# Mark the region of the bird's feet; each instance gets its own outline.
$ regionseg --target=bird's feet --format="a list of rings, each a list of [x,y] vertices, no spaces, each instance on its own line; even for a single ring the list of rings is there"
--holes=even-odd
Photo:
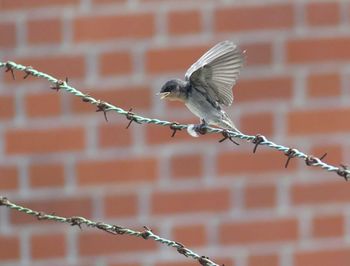
[[[207,124],[204,120],[200,120],[203,122],[200,124],[195,125],[191,124],[187,129],[187,131],[191,136],[195,137],[199,137],[199,135],[203,135],[207,133]]]
[[[201,121],[202,123],[198,125],[196,125],[194,126],[194,130],[200,134],[203,135],[207,133],[207,124],[205,120],[203,118]]]

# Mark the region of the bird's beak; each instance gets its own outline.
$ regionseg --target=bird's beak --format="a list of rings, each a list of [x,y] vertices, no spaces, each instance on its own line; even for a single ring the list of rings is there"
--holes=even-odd
[[[163,92],[161,93],[157,93],[157,95],[160,95],[160,99],[163,99],[167,97],[170,93],[171,92]]]

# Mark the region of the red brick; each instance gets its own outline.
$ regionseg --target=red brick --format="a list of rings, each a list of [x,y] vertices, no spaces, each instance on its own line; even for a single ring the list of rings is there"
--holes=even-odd
[[[100,126],[99,125],[98,132],[99,135],[98,142],[99,147],[104,148],[125,147],[130,146],[132,143],[132,135],[129,131],[125,130],[125,125],[108,124],[104,124]]]
[[[298,239],[298,225],[297,220],[291,218],[289,219],[279,219],[275,218],[277,219],[260,221],[256,220],[247,222],[239,222],[225,223],[221,225],[219,229],[219,233],[220,243],[225,244],[233,244],[237,245],[252,244],[256,244],[270,242],[295,241]]]
[[[341,82],[340,77],[338,73],[316,73],[309,76],[308,75],[307,84],[307,95],[310,97],[320,97],[339,96],[341,93]]]
[[[172,238],[177,241],[181,243],[184,243],[186,246],[193,247],[203,246],[207,244],[207,235],[205,227],[203,224],[195,224],[193,225],[180,225],[173,228],[172,234]]]
[[[171,11],[168,15],[168,31],[169,33],[174,35],[189,34],[199,33],[202,29],[201,15],[199,11],[197,10],[188,10],[184,11]]]
[[[198,264],[198,262],[194,261],[187,260],[185,261],[170,261],[158,262],[154,265],[157,266],[197,266]]]
[[[115,76],[125,74],[129,74],[131,73],[133,69],[132,62],[132,58],[129,52],[108,52],[108,53],[104,53],[99,57],[100,71],[101,75],[104,76],[113,75]]]
[[[236,265],[233,258],[227,257],[214,257],[211,259],[219,264],[219,265],[232,266]]]
[[[64,172],[64,168],[62,164],[54,163],[56,164],[46,164],[41,162],[41,163],[34,164],[30,165],[29,170],[29,178],[30,178],[29,182],[31,187],[36,188],[62,187],[64,186],[65,181]]]
[[[139,2],[144,3],[160,4],[163,3],[171,3],[174,1],[172,0],[142,0]],[[178,0],[177,4],[178,3],[183,3],[181,4],[186,3],[186,4],[189,3],[197,3],[197,1],[195,0]],[[202,3],[204,3],[205,1],[209,2],[206,0],[203,0]]]
[[[244,193],[245,207],[249,209],[260,208],[272,208],[276,206],[277,198],[276,200],[277,194],[276,187],[273,185],[267,185],[263,184],[261,185],[249,185],[245,188]]]
[[[20,154],[51,153],[56,152],[79,151],[83,150],[85,146],[85,141],[84,130],[81,128],[52,128],[50,129],[16,129],[8,130],[5,135],[5,139],[6,143],[5,148],[7,154]]]
[[[209,45],[206,46],[201,46],[179,47],[165,48],[155,49],[149,50],[146,54],[146,72],[149,74],[153,74],[171,72],[183,72],[183,77],[186,71],[203,53],[207,51],[210,47]]]
[[[157,169],[157,163],[155,159],[151,158],[130,158],[129,160],[125,159],[104,161],[82,161],[77,164],[76,173],[77,171],[77,181],[79,185],[85,186],[89,186],[115,184],[128,183],[135,184],[133,183],[154,182],[158,178]]]
[[[247,134],[251,134],[255,135],[259,133],[265,136],[269,136],[273,135],[274,129],[274,118],[272,114],[273,113],[261,112],[260,113],[248,114],[244,114],[241,116],[240,125],[240,130],[245,133]]]
[[[312,154],[319,158],[323,156],[327,152],[327,156],[322,160],[324,161],[331,164],[336,165],[343,161],[343,150],[341,145],[337,144],[327,144],[319,145],[318,143],[318,145],[311,148],[311,154]]]
[[[16,42],[16,28],[15,23],[7,22],[4,22],[0,23],[0,36],[2,36],[0,39],[0,47],[3,48],[15,48]],[[0,1],[0,10],[1,8],[1,0]]]
[[[291,200],[295,205],[314,204],[320,204],[325,205],[323,204],[342,203],[346,203],[350,201],[350,195],[348,187],[344,184],[341,179],[337,179],[333,182],[312,183],[300,184],[296,184],[292,187],[291,192]]]
[[[138,263],[134,262],[136,263],[128,263],[116,262],[112,262],[107,265],[109,266],[142,266],[142,264]]]
[[[60,233],[47,233],[45,234],[35,234],[31,236],[31,243],[30,247],[31,251],[31,257],[35,260],[47,259],[58,258],[62,258],[66,256],[67,250],[65,236]]]
[[[337,2],[311,2],[306,4],[306,20],[309,25],[314,26],[326,26],[335,25],[339,23],[340,21],[340,13],[339,6]]]
[[[14,117],[15,113],[15,100],[13,96],[7,95],[4,95],[0,96],[0,121],[4,119],[10,119]]]
[[[206,52],[209,48],[215,44],[211,44],[213,45],[182,47],[162,48],[149,50],[146,55],[146,71],[150,74],[164,73],[171,72],[183,72],[183,77],[186,71],[194,62],[198,60],[200,56]],[[247,50],[247,65],[250,66],[268,64],[270,64],[272,60],[272,55],[271,44],[265,43],[259,43],[257,44],[248,44],[242,45],[242,50]],[[164,60],[165,57],[168,60]]]
[[[78,42],[87,41],[102,41],[111,39],[130,38],[144,38],[151,37],[155,31],[155,23],[153,14],[130,14],[126,15],[105,16],[107,15],[89,17],[89,16],[77,18],[75,19],[73,27],[74,40]]]
[[[14,117],[15,113],[15,100],[13,96],[2,95],[4,96],[0,96],[0,119],[10,119]]]
[[[124,254],[128,252],[150,252],[155,251],[157,247],[157,243],[154,241],[145,241],[139,238],[126,235],[117,236],[98,232],[84,232],[79,235],[79,243],[78,252],[80,256],[90,256],[107,255]]]
[[[142,266],[142,264],[136,263],[123,263],[117,262],[113,262],[107,265],[110,266]],[[94,0],[97,1],[99,0]],[[113,1],[115,0],[111,0]]]
[[[84,56],[80,55],[61,55],[47,56],[40,57],[32,57],[18,58],[13,60],[20,64],[30,66],[40,71],[42,71],[55,77],[56,78],[63,80],[67,77],[71,78],[83,78],[85,75],[85,60]],[[16,81],[13,81],[11,74],[4,76],[6,82],[27,82],[38,80],[37,78],[28,78],[23,81],[23,79],[16,79]]]
[[[315,217],[312,222],[312,236],[317,238],[318,237],[342,237],[345,233],[345,229],[344,218],[342,215],[336,214],[334,215],[320,215]]]
[[[136,194],[131,194],[121,195],[116,193],[116,194],[106,196],[104,199],[104,212],[106,217],[118,217],[116,218],[125,217],[136,216],[138,211],[138,198]]]
[[[189,155],[181,154],[177,156],[173,156],[171,159],[170,165],[172,176],[175,178],[186,178],[191,177],[200,178],[203,173],[203,164],[202,159],[200,155]]]
[[[247,266],[276,266],[280,265],[279,262],[278,256],[276,255],[267,255],[263,254],[265,255],[253,255],[248,258],[248,262]]]
[[[29,20],[27,26],[27,41],[29,44],[60,43],[62,39],[62,25],[60,19],[56,18],[51,18],[49,19],[41,19]]]
[[[9,0],[0,0],[0,9],[3,10],[28,9],[47,7],[56,7],[72,6],[76,6],[79,4],[79,0],[19,0],[15,1]]]
[[[218,175],[232,175],[245,173],[249,173],[260,174],[265,172],[282,171],[292,171],[296,169],[296,162],[292,160],[290,162],[287,169],[283,168],[286,162],[286,157],[281,153],[277,151],[264,151],[262,147],[259,147],[256,153],[253,155],[251,151],[243,152],[224,152],[219,154],[217,158],[217,167]],[[253,145],[251,148],[253,149]]]
[[[123,4],[127,3],[127,0],[92,0],[92,2],[94,5],[111,4],[115,4],[115,3],[119,4]]]
[[[146,109],[151,108],[152,103],[151,96],[151,92],[149,88],[143,87],[129,87],[121,89],[115,88],[100,89],[102,90],[87,91],[92,97],[106,101],[124,109],[130,110],[131,106],[136,113],[140,109]],[[96,106],[86,103],[82,102],[81,98],[74,97],[72,100],[72,105],[71,109],[75,112],[81,113],[86,112],[90,113],[95,110],[96,110]],[[110,116],[112,112],[107,115]]]
[[[25,96],[25,109],[28,117],[45,117],[56,116],[60,115],[61,111],[61,100],[60,96],[56,93],[52,92],[42,92],[34,94],[29,94]]]
[[[342,132],[345,133],[349,132],[350,128],[350,123],[344,123],[350,115],[350,109],[341,109],[331,108],[333,109],[328,109],[300,111],[293,111],[289,113],[287,117],[288,121],[288,135],[302,135],[325,134],[338,133]]]
[[[82,216],[86,218],[92,218],[92,201],[88,198],[79,198],[73,197],[66,196],[56,199],[50,199],[46,198],[41,200],[26,200],[22,202],[15,202],[19,205],[38,211],[42,211],[48,214],[54,213],[59,216],[69,217],[74,216]],[[40,226],[36,217],[34,216],[30,216],[26,214],[13,211],[10,213],[11,217],[11,223],[16,224],[30,224],[28,223],[36,224]],[[45,223],[42,220],[41,223]]]
[[[257,6],[237,7],[230,7],[218,8],[214,14],[215,18],[214,23],[215,30],[220,32],[241,31],[253,30],[272,29],[282,29],[291,28],[294,23],[294,19],[293,6],[290,4],[276,4],[270,5],[265,5]]]
[[[18,170],[16,166],[8,165],[1,165],[0,168],[0,190],[12,190],[17,189],[19,184],[18,175]]]
[[[0,254],[0,259],[1,261],[10,260],[19,260],[20,256],[20,242],[17,236],[10,236],[0,235],[0,247],[1,245]]]
[[[238,103],[249,101],[255,101],[278,100],[289,100],[292,98],[293,90],[293,81],[291,77],[273,77],[269,78],[264,78],[244,80],[240,80],[237,85],[234,89],[235,101]]]
[[[193,137],[191,137],[188,133],[183,131],[179,131],[176,133],[176,137],[171,138],[172,132],[166,127],[162,127],[155,125],[148,125],[148,126],[144,128],[145,132],[145,138],[148,144],[152,145],[163,144],[172,144],[185,141],[193,141]]]
[[[253,43],[251,44],[243,44],[241,45],[241,49],[246,51],[246,56],[245,61],[246,59],[245,65],[248,66],[255,66],[268,65],[272,63],[272,47],[271,43]],[[244,66],[243,68],[243,73],[244,71]]]
[[[340,249],[332,250],[328,249],[312,251],[302,251],[295,253],[293,260],[294,260],[294,266],[305,266],[316,265],[323,266],[334,265],[345,266],[349,264],[350,258],[350,250],[342,248]]]
[[[156,192],[152,195],[151,202],[151,209],[152,214],[171,214],[205,212],[220,212],[227,211],[231,207],[230,196],[230,191],[226,189],[202,189],[200,190],[178,191]]]
[[[290,40],[287,44],[286,51],[287,49],[287,61],[290,63],[316,63],[321,62],[348,61],[350,58],[350,51],[348,48],[350,45],[350,38],[344,37],[336,37],[332,38],[318,38],[302,39]]]

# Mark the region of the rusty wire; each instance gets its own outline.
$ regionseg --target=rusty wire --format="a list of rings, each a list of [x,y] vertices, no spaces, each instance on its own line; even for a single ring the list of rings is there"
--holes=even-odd
[[[9,209],[18,211],[37,218],[39,221],[48,220],[68,224],[72,226],[78,226],[81,230],[83,225],[88,227],[95,228],[114,235],[128,235],[144,239],[145,240],[151,239],[162,244],[172,247],[176,249],[178,253],[190,258],[197,260],[201,265],[206,266],[220,266],[205,256],[201,256],[191,250],[187,248],[181,243],[163,238],[152,232],[152,230],[146,226],[143,226],[144,230],[140,231],[133,230],[122,226],[117,225],[113,225],[102,222],[96,222],[79,216],[65,217],[60,216],[52,214],[47,214],[43,212],[30,209],[16,204],[11,202],[5,197],[0,196],[0,205],[9,208]]]

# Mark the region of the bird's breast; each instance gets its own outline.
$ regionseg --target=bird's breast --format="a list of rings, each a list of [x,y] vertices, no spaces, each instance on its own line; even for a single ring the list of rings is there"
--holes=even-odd
[[[185,104],[190,111],[194,114],[202,119],[207,119],[210,117],[215,116],[220,113],[220,108],[219,106],[215,107],[213,105],[202,92],[200,92],[195,89],[193,89],[191,93],[188,96],[185,102]]]

